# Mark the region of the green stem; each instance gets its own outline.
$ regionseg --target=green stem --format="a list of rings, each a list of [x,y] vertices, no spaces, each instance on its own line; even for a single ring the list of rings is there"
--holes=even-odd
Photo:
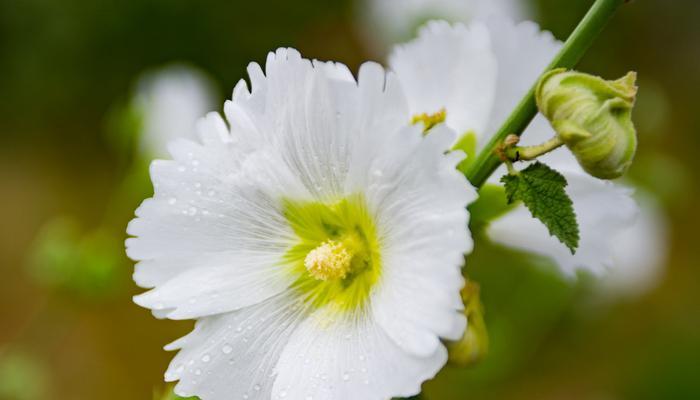
[[[545,142],[538,145],[528,146],[518,146],[509,148],[505,150],[505,154],[510,161],[526,161],[533,160],[565,144],[558,136],[554,136],[554,137]]]
[[[520,136],[535,116],[537,112],[534,95],[535,85],[528,92],[501,127],[477,157],[467,172],[466,176],[473,185],[478,188],[482,186],[488,178],[498,167],[502,161],[495,153],[507,135],[512,134]],[[586,15],[568,38],[561,50],[545,70],[546,71],[556,68],[573,68],[589,48],[607,23],[619,8],[627,0],[596,0]]]

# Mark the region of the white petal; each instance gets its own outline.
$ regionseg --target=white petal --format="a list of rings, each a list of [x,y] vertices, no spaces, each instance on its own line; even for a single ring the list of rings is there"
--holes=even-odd
[[[491,49],[490,35],[485,25],[479,23],[473,24],[469,27],[459,24],[453,26],[441,21],[432,21],[420,30],[418,38],[410,43],[396,47],[389,59],[389,63],[404,86],[412,114],[435,113],[444,108],[447,112],[446,123],[460,134],[472,130],[480,134],[486,128],[494,99],[497,74],[496,59]]]
[[[167,350],[181,349],[171,363],[165,375],[167,381],[180,380],[174,391],[181,396],[197,396],[203,400],[235,399],[270,400],[275,369],[281,353],[287,344],[292,333],[302,320],[303,313],[295,299],[289,296],[278,296],[260,304],[235,312],[199,319],[193,332],[166,347]]]
[[[494,241],[552,258],[567,275],[572,275],[577,268],[586,269],[596,274],[600,274],[613,266],[614,237],[628,228],[636,215],[637,207],[628,190],[606,181],[599,180],[584,174],[564,173],[569,183],[567,191],[573,202],[580,230],[580,243],[576,254],[572,255],[568,249],[554,237],[550,236],[545,226],[538,220],[534,218],[524,206],[519,206],[513,211],[493,222],[488,229],[488,234]]]
[[[532,22],[523,22],[516,24],[506,18],[491,18],[486,22],[490,33],[492,48],[496,58],[498,67],[498,73],[494,106],[488,119],[488,124],[483,134],[484,140],[479,141],[481,145],[485,144],[488,140],[500,127],[511,112],[527,92],[535,83],[561,47],[561,43],[555,40],[549,32],[540,31],[539,26]],[[528,130],[523,135],[526,139],[539,132]],[[543,139],[549,139],[549,135]]]
[[[446,361],[447,355],[444,347],[440,345],[428,357],[416,357],[405,352],[390,339],[383,330],[370,319],[362,317],[328,321],[329,311],[321,309],[303,322],[295,332],[281,355],[276,371],[278,375],[273,388],[273,398],[328,400],[384,400],[394,397],[407,397],[418,393],[422,382],[433,377]]]
[[[232,137],[225,122],[218,112],[210,112],[203,118],[198,121],[196,126],[198,134],[204,145],[210,145],[212,146],[229,143],[233,141]]]
[[[382,277],[372,297],[376,320],[396,342],[407,351],[420,356],[431,354],[438,345],[438,338],[457,339],[462,335],[465,323],[461,310],[463,306],[459,294],[463,281],[461,273],[465,253],[471,252],[472,242],[467,230],[469,216],[465,207],[477,197],[475,191],[455,167],[463,155],[456,153],[445,156],[444,151],[454,137],[453,133],[443,125],[436,127],[424,140],[419,128],[408,129],[392,137],[396,142],[389,142],[386,146],[404,146],[404,152],[378,158],[374,164],[372,178],[367,196],[371,208],[376,216],[379,234],[382,239]]]
[[[129,223],[128,234],[138,237],[127,239],[127,252],[131,258],[143,262],[137,266],[135,278],[142,286],[162,286],[138,299],[139,304],[156,309],[172,308],[171,318],[187,318],[233,310],[273,295],[289,286],[293,277],[281,274],[278,266],[284,254],[295,238],[282,213],[277,190],[284,190],[293,194],[294,179],[267,169],[274,161],[261,152],[248,156],[237,154],[225,142],[203,146],[187,141],[182,141],[172,146],[175,161],[159,161],[152,164],[152,177],[155,188],[155,197],[144,202],[137,211],[138,217]],[[197,281],[208,285],[194,285]],[[250,296],[250,291],[255,291],[256,296]]]
[[[288,288],[292,283],[288,273],[274,263],[279,260],[257,256],[253,254],[246,256],[224,254],[213,257],[203,256],[198,262],[197,268],[190,268],[152,290],[134,297],[134,301],[140,305],[157,311],[166,309],[159,316],[173,319],[186,319],[226,312],[256,304]]]

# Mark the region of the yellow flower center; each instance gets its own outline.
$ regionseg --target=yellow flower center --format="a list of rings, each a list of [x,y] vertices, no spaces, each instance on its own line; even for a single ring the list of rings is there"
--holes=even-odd
[[[322,281],[337,279],[342,279],[346,277],[351,268],[352,264],[353,252],[343,243],[332,240],[328,240],[308,253],[304,261],[304,264],[309,273],[315,278]]]
[[[283,263],[294,276],[295,282],[292,287],[300,293],[307,303],[319,308],[331,304],[336,311],[355,311],[363,309],[373,286],[379,279],[381,272],[380,242],[374,222],[361,195],[350,196],[329,202],[300,202],[284,200],[284,215],[298,239],[285,254]]]

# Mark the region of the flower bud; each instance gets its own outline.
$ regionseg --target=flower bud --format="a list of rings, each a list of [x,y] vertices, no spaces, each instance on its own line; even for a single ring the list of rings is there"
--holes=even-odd
[[[591,75],[563,69],[555,69],[542,76],[536,88],[536,100],[539,110],[549,121],[560,139],[570,150],[587,173],[601,179],[613,179],[623,175],[631,164],[637,145],[636,131],[631,119],[631,114],[637,91],[635,84],[636,72],[630,72],[621,79],[610,81]]]
[[[483,316],[484,311],[481,303],[479,294],[480,290],[478,284],[468,280],[461,292],[463,302],[465,306],[464,313],[467,319],[467,326],[463,336],[460,340],[447,343],[448,352],[449,356],[448,360],[451,365],[463,367],[472,366],[484,358],[488,351],[489,344],[489,340]]]

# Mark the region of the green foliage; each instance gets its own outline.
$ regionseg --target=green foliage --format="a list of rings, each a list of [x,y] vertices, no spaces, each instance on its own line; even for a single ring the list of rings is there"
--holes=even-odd
[[[113,293],[117,286],[119,273],[123,267],[122,238],[102,229],[85,232],[74,218],[66,217],[56,217],[45,225],[39,233],[32,248],[28,271],[35,282],[49,288],[62,290],[92,299],[103,298]]]
[[[45,399],[49,390],[49,372],[43,360],[21,349],[10,347],[0,347],[0,399],[25,400],[38,400]]]
[[[500,181],[504,183],[508,204],[518,201],[522,201],[534,217],[542,221],[548,229],[551,235],[556,237],[574,253],[578,247],[579,237],[579,230],[572,202],[564,190],[567,185],[567,181],[561,174],[542,163],[537,162],[518,172],[504,176]]]

